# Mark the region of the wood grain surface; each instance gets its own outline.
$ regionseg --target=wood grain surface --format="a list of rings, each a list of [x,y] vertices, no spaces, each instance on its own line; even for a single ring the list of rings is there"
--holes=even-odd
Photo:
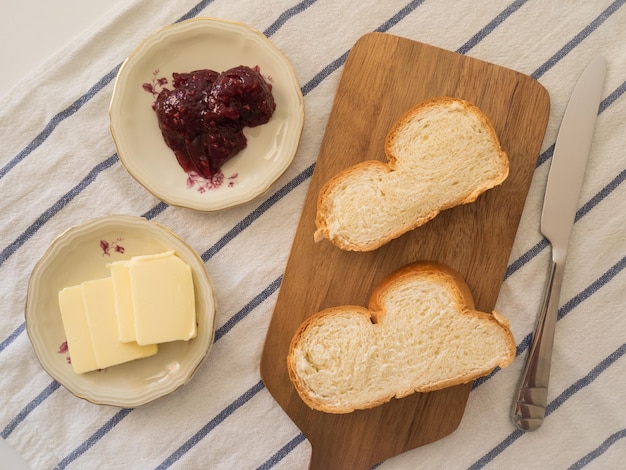
[[[396,399],[376,408],[340,415],[327,414],[309,409],[300,399],[288,377],[286,357],[293,333],[305,318],[327,307],[350,304],[366,306],[374,286],[390,272],[408,263],[421,260],[435,260],[448,264],[462,275],[472,291],[477,309],[490,312],[495,306],[546,128],[549,111],[549,97],[545,89],[532,78],[511,70],[428,45],[384,33],[370,33],[358,40],[347,58],[294,240],[261,358],[261,375],[267,389],[309,440],[312,446],[311,469],[368,468],[385,459],[439,439],[453,432],[461,421],[471,387],[467,384],[433,392]],[[476,202],[444,211],[430,222],[375,251],[366,253],[344,252],[325,240],[316,244],[313,239],[318,191],[324,182],[341,170],[360,161],[371,159],[386,161],[382,145],[389,128],[404,112],[422,100],[437,96],[449,96],[465,99],[479,106],[492,122],[510,161],[510,175],[504,184],[480,196]],[[504,316],[513,316],[515,311],[503,311]]]

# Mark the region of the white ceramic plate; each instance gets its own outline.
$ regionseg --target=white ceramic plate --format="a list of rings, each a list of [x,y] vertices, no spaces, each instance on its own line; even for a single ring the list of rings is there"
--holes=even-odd
[[[303,96],[292,66],[284,54],[261,33],[243,24],[210,18],[197,18],[165,27],[141,43],[122,65],[117,77],[110,106],[110,123],[119,158],[130,174],[150,192],[168,204],[206,211],[218,210],[246,202],[265,192],[290,165],[296,153],[304,121]],[[161,87],[157,80],[165,77],[170,85],[173,72],[189,72],[200,69],[210,69],[220,72],[239,65],[259,66],[261,74],[271,83],[276,109],[269,123],[256,127],[243,129],[248,141],[247,147],[222,166],[223,178],[222,183],[189,178],[178,164],[173,152],[164,143],[152,105],[155,96],[143,88],[145,83],[160,91]]]
[[[95,219],[70,229],[56,238],[35,266],[29,282],[25,313],[27,332],[36,354],[44,369],[56,380],[77,396],[94,403],[126,407],[135,407],[172,392],[190,380],[197,367],[207,355],[214,338],[215,304],[212,283],[198,254],[181,239],[163,226],[138,217],[118,215]],[[159,352],[154,356],[83,374],[74,373],[64,346],[66,340],[58,303],[58,293],[62,288],[78,284],[86,280],[111,276],[106,264],[116,260],[128,259],[133,256],[172,250],[191,267],[195,289],[198,336],[189,342],[177,341],[159,345]]]

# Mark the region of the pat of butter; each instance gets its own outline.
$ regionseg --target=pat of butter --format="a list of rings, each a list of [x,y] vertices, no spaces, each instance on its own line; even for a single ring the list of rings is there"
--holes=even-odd
[[[60,309],[68,347],[70,354],[71,365],[75,373],[79,374],[98,369],[98,365],[96,361],[86,317],[85,306],[84,308],[82,287],[79,285],[66,288],[59,291],[58,298]]]
[[[191,339],[197,335],[194,288],[191,269],[185,262],[175,255],[172,250],[161,254],[132,257],[129,267],[130,282],[134,312],[136,338],[137,344],[149,344]]]
[[[141,346],[134,342],[126,343],[120,342],[118,335],[118,326],[115,311],[113,280],[109,278],[87,281],[81,284],[88,326],[91,337],[95,359],[100,369],[156,354],[158,349],[156,344]]]
[[[110,271],[113,282],[115,305],[115,309],[118,325],[118,332],[120,341],[125,342],[129,342],[136,341],[136,337],[133,307],[130,283],[129,267],[130,263],[127,259],[123,261],[117,261],[107,265]]]

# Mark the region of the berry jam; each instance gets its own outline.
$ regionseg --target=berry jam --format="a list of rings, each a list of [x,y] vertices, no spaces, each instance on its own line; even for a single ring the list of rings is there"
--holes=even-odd
[[[267,123],[273,114],[276,106],[271,90],[272,86],[261,75],[258,67],[239,66],[220,73],[207,69],[184,73],[173,73],[173,89],[163,88],[157,97],[153,105],[164,141],[173,152],[184,171],[188,173],[194,172],[207,179],[211,179],[224,163],[246,147],[247,141],[243,131],[244,126],[253,127]]]

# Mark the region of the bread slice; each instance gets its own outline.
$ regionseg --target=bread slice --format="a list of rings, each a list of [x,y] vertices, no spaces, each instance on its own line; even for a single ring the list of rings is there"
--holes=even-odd
[[[433,263],[414,263],[391,274],[378,285],[371,296],[368,309],[358,306],[344,306],[332,307],[313,315],[303,322],[292,339],[287,359],[289,376],[302,400],[311,408],[330,413],[346,413],[379,405],[395,397],[400,398],[416,392],[428,392],[468,382],[491,372],[494,368],[507,366],[515,357],[515,343],[507,320],[496,312],[490,314],[474,310],[472,295],[461,276],[444,265]]]
[[[393,126],[386,137],[385,148],[388,164],[377,161],[364,161],[348,168],[331,178],[320,190],[317,204],[315,242],[326,238],[341,249],[355,251],[371,251],[432,219],[442,210],[474,201],[480,194],[501,183],[508,177],[509,167],[507,155],[501,148],[495,131],[489,120],[474,104],[458,99],[443,97],[426,100],[407,111]]]

